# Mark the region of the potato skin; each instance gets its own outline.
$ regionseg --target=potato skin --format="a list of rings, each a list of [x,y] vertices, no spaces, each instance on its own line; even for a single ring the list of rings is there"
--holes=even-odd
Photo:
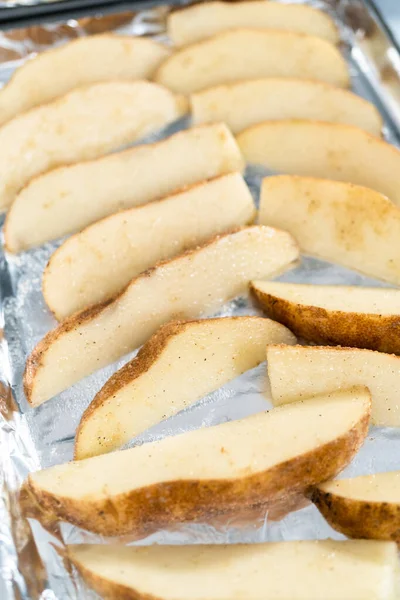
[[[298,304],[261,291],[250,283],[250,290],[268,316],[286,326],[297,336],[309,342],[325,345],[333,345],[374,350],[391,354],[400,354],[400,316],[369,314],[328,310],[323,308]]]
[[[93,532],[106,536],[130,534],[144,536],[156,530],[184,521],[199,521],[230,510],[241,510],[253,505],[280,500],[286,496],[304,492],[312,486],[333,477],[349,463],[367,436],[371,406],[352,429],[341,437],[314,450],[296,457],[263,472],[234,479],[206,480],[178,480],[160,483],[133,490],[124,494],[98,499],[91,497],[80,499],[58,496],[41,489],[30,475],[24,485],[24,490],[31,498],[24,506],[29,517],[31,504],[35,517],[47,522],[63,520]]]

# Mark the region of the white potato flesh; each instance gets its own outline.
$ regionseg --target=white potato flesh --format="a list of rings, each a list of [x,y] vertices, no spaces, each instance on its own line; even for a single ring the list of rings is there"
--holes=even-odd
[[[75,445],[75,458],[81,459],[111,451],[121,446],[143,431],[178,412],[247,370],[253,368],[265,360],[265,345],[275,343],[295,343],[296,339],[288,329],[272,320],[256,317],[226,318],[167,324],[156,333],[143,348],[139,355],[114,375],[98,393],[84,414],[77,431]]]
[[[350,500],[354,500],[363,502],[392,503],[400,505],[400,471],[380,473],[352,478],[330,481],[317,485],[324,493],[330,493]]]
[[[181,131],[162,141],[152,144],[145,144],[91,161],[87,161],[55,169],[33,179],[17,196],[6,217],[4,232],[7,251],[18,252],[80,230],[98,220],[119,211],[158,199],[183,187],[220,175],[243,170],[244,163],[234,137],[223,123]]]
[[[274,171],[295,175],[317,177],[350,182],[368,187],[385,195],[396,204],[400,204],[400,188],[398,184],[398,174],[400,170],[400,151],[388,143],[367,133],[359,128],[350,125],[299,120],[283,120],[266,122],[246,129],[237,136],[237,140],[247,162],[262,165]]]
[[[302,252],[357,270],[367,275],[399,285],[400,281],[400,208],[379,193],[365,187],[341,182],[294,176],[278,176],[264,179],[262,185],[259,218],[260,223],[282,228],[290,232],[297,240]]]
[[[67,545],[69,558],[81,573],[87,583],[100,593],[107,588],[110,598],[117,599],[122,587],[133,591],[138,600],[149,596],[163,600],[224,600],[240,595],[241,600],[253,600],[259,597],[262,589],[262,600],[347,600],[394,600],[397,596],[398,560],[396,543],[365,540],[348,541],[318,540],[245,545],[218,545],[125,547],[121,545]]]
[[[28,359],[25,374],[25,390],[28,398],[34,405],[43,402],[92,372],[110,363],[144,343],[160,325],[173,319],[192,318],[211,313],[227,301],[246,292],[250,280],[270,276],[286,268],[299,257],[297,246],[290,234],[267,227],[253,226],[215,239],[204,246],[160,264],[132,281],[121,295],[112,302],[76,314],[52,331],[41,341]]]
[[[17,194],[30,179],[54,167],[88,159],[92,159],[130,143],[176,120],[186,112],[186,104],[182,97],[177,96],[161,86],[147,81],[119,82],[112,81],[76,89],[46,105],[37,107],[16,117],[2,126],[0,130],[0,210],[6,209],[12,202]]]
[[[86,229],[66,240],[52,256],[44,272],[42,288],[46,303],[54,313],[67,316],[86,307],[113,297],[127,285],[131,279],[163,259],[171,258],[187,249],[203,243],[212,236],[252,223],[256,214],[251,194],[240,173],[227,175],[196,185],[157,202],[117,213],[95,223]]]
[[[347,64],[337,48],[321,38],[287,31],[251,29],[237,29],[224,32],[177,51],[163,62],[156,72],[154,80],[176,92],[188,94],[216,85],[240,80],[267,77],[284,77],[320,80],[341,87],[349,87],[349,74]]]
[[[150,77],[156,68],[170,53],[168,48],[151,40],[146,38],[111,35],[94,35],[77,39],[47,51],[41,53],[18,68],[9,82],[0,92],[0,125],[22,112],[41,104],[47,103],[79,86],[110,80],[123,80],[146,79]]]
[[[382,118],[374,105],[351,92],[322,82],[307,80],[284,78],[267,78],[228,84],[210,88],[191,95],[192,117],[194,124],[225,122],[231,130],[235,134],[253,125],[266,121],[288,119],[307,119],[355,125],[372,134],[379,136],[382,128]]]
[[[348,388],[353,385],[366,385],[370,391],[372,396],[372,420],[374,424],[385,426],[400,426],[400,403],[399,398],[400,378],[400,357],[370,350],[349,348],[313,347],[298,346],[294,347],[282,345],[267,347],[268,374],[270,379],[273,402],[277,405],[293,402],[315,395],[334,392],[335,390]]]

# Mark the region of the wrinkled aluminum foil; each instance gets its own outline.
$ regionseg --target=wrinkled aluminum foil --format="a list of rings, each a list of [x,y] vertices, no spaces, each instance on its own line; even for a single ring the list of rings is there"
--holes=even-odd
[[[41,275],[48,259],[58,244],[53,243],[14,257],[0,252],[0,487],[0,600],[76,600],[96,598],[94,593],[86,588],[64,559],[63,544],[99,541],[99,537],[63,523],[56,531],[48,532],[35,520],[26,521],[20,511],[18,500],[18,488],[29,472],[72,459],[74,433],[82,412],[110,375],[127,361],[128,357],[98,372],[36,409],[29,408],[23,394],[22,375],[27,354],[55,323],[44,303],[41,291]],[[327,10],[335,16],[341,30],[343,51],[350,64],[354,90],[377,104],[385,118],[385,137],[393,143],[400,143],[400,57],[372,10],[368,11],[360,1],[327,0],[311,3]],[[230,543],[342,537],[328,526],[315,508],[309,504],[301,510],[287,514],[274,514],[260,508],[250,513],[229,515],[207,523],[184,524],[171,530],[163,530],[140,541],[124,538],[123,542],[146,544]],[[80,19],[0,33],[0,82],[6,82],[16,67],[35,53],[77,37],[107,31],[150,36],[165,40],[165,18],[171,7],[161,6],[147,10]],[[202,426],[209,426],[271,408],[265,363],[210,394],[192,407],[156,426],[131,443],[141,443]],[[357,456],[344,475],[364,474],[400,468],[400,429],[374,428]],[[346,269],[304,256],[300,265],[278,278],[287,281],[328,284],[385,285]],[[217,315],[258,314],[258,310],[247,299],[239,299],[224,306]],[[248,168],[246,178],[257,202],[261,171]]]

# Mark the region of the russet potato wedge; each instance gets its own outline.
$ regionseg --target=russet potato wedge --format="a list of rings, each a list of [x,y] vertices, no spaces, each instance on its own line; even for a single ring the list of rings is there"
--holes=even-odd
[[[282,30],[292,31],[321,37],[334,44],[340,40],[336,25],[329,15],[310,6],[290,4],[282,4],[272,1],[266,2],[262,0],[250,0],[235,2],[212,1],[191,6],[170,13],[167,20],[167,32],[175,46],[182,46],[195,43],[203,39],[224,31],[241,27]]]
[[[348,124],[357,126],[370,133],[379,136],[382,128],[382,118],[374,105],[351,92],[319,81],[273,77],[263,79],[247,80],[213,87],[196,93],[191,96],[192,120],[196,124],[224,121],[235,134],[253,125],[266,121],[289,119],[307,119]]]
[[[312,485],[331,478],[348,464],[363,442],[367,433],[370,414],[370,396],[367,388],[358,388],[256,414],[241,420],[188,432],[132,448],[58,466],[30,474],[24,489],[35,511],[39,506],[42,520],[65,520],[101,535],[140,534],[178,522],[206,519],[208,515],[273,501],[293,493],[301,493]]]
[[[34,350],[28,359],[24,379],[26,396],[32,404],[37,405],[65,389],[92,372],[110,363],[144,343],[163,323],[176,319],[192,318],[211,313],[227,301],[245,293],[250,280],[269,276],[286,268],[299,257],[295,240],[285,232],[262,226],[254,226],[215,238],[205,245],[158,265],[135,278],[121,294],[114,299],[75,314],[47,334]],[[57,318],[65,316],[59,311]]]
[[[34,58],[25,62],[15,73],[8,84],[0,92],[0,125],[18,114],[41,104],[47,103],[77,87],[109,80],[123,80],[146,79],[150,77],[156,68],[170,53],[168,48],[147,38],[111,35],[107,34],[79,38],[63,45],[39,54]]]
[[[393,540],[400,544],[400,472],[396,471],[356,477],[355,478],[330,481],[315,486],[309,496],[332,527],[349,537],[367,538],[381,540]]]
[[[385,195],[396,204],[400,204],[400,189],[398,185],[398,173],[400,169],[400,150],[381,139],[373,136],[352,125],[292,119],[293,120],[269,121],[250,127],[239,134],[237,140],[247,162],[262,165],[275,171],[296,175],[331,179],[365,186]]]
[[[243,600],[338,600],[395,600],[397,596],[398,558],[396,545],[392,543],[367,540],[345,541],[320,540],[312,541],[277,542],[260,544],[171,546],[129,547],[118,545],[67,545],[69,559],[78,570],[87,584],[108,600],[134,599],[146,600],[150,597],[155,600],[224,600],[237,597]]]
[[[121,291],[131,279],[163,259],[171,258],[187,249],[195,246],[218,234],[249,224],[253,221],[256,213],[251,194],[240,174],[234,173],[192,186],[162,200],[117,213],[97,222],[66,240],[50,259],[43,276],[43,295],[50,310],[68,315],[101,301],[107,300]]]
[[[265,77],[294,77],[319,80],[341,87],[349,87],[349,72],[345,61],[337,48],[321,38],[287,31],[251,29],[237,29],[224,32],[177,51],[163,62],[157,70],[154,77],[155,81],[179,93],[190,94],[215,85],[241,80]]]
[[[84,414],[77,431],[75,446],[75,459],[83,459],[117,449],[143,431],[178,412],[247,370],[253,368],[265,360],[265,346],[274,343],[296,343],[296,338],[285,327],[270,320],[258,317],[228,317],[166,324],[146,343],[136,357],[113,375],[98,393]]]
[[[18,252],[71,233],[79,231],[90,224],[116,212],[149,202],[171,193],[186,185],[191,185],[207,179],[244,169],[244,161],[233,136],[223,123],[181,131],[158,143],[141,145],[96,159],[54,169],[31,180],[15,199],[6,217],[4,232],[6,247],[9,252]]]
[[[400,289],[370,288],[355,286],[310,285],[263,281],[253,281],[251,285],[251,289],[268,316],[290,328],[297,336],[308,342],[370,349],[390,353],[400,354]]]
[[[296,238],[303,253],[312,255],[359,271],[370,276],[398,285],[400,284],[400,208],[379,193],[365,187],[342,182],[304,177],[288,176],[264,178],[262,185],[259,218],[260,223],[282,228],[288,231]]]
[[[346,389],[353,385],[366,385],[370,391],[372,398],[372,420],[374,424],[385,426],[400,426],[400,416],[399,390],[400,384],[400,357],[364,349],[333,347],[275,345],[267,347],[268,374],[270,379],[273,404],[278,405],[293,402],[318,394],[327,394],[339,389]]]
[[[48,104],[33,109],[16,117],[2,126],[0,130],[0,211],[5,209],[14,201],[15,196],[30,179],[52,168],[82,160],[95,158],[132,142],[176,120],[185,113],[187,107],[183,98],[175,95],[161,86],[147,81],[111,81],[76,89]]]

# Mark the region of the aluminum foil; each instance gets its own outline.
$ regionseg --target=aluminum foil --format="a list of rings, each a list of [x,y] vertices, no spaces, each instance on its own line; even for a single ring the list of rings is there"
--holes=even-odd
[[[56,324],[46,307],[41,292],[41,276],[46,263],[59,241],[16,256],[5,255],[0,248],[0,325],[2,333],[0,341],[0,600],[76,600],[96,598],[95,594],[86,588],[64,559],[63,544],[99,541],[99,537],[64,523],[55,531],[46,532],[38,522],[24,519],[18,505],[18,488],[29,472],[72,459],[74,433],[83,411],[110,375],[134,354],[92,375],[37,409],[29,408],[23,394],[22,375],[27,355],[48,330]],[[343,52],[349,62],[355,91],[378,105],[384,118],[386,139],[395,144],[400,143],[400,58],[373,10],[367,10],[364,4],[342,0],[311,2],[335,15],[341,31]],[[125,538],[120,542],[144,544],[232,543],[343,537],[330,528],[313,506],[307,505],[302,509],[285,515],[285,506],[279,514],[260,508],[250,513],[228,515],[207,523],[183,524],[171,530],[163,530],[139,541]],[[145,35],[165,40],[165,18],[171,7],[166,5],[137,12],[128,12],[0,33],[0,80],[4,83],[19,64],[37,52],[76,37],[110,30],[128,34]],[[130,444],[138,444],[202,426],[208,426],[239,418],[271,407],[265,362],[204,398],[194,406],[152,428]],[[357,475],[400,468],[400,429],[373,428],[363,448],[343,475]],[[385,285],[352,271],[308,257],[302,257],[301,264],[278,278],[285,281],[326,284]],[[258,314],[258,310],[248,299],[238,299],[221,308],[217,315]],[[265,173],[249,168],[245,177],[257,203],[260,180]]]

